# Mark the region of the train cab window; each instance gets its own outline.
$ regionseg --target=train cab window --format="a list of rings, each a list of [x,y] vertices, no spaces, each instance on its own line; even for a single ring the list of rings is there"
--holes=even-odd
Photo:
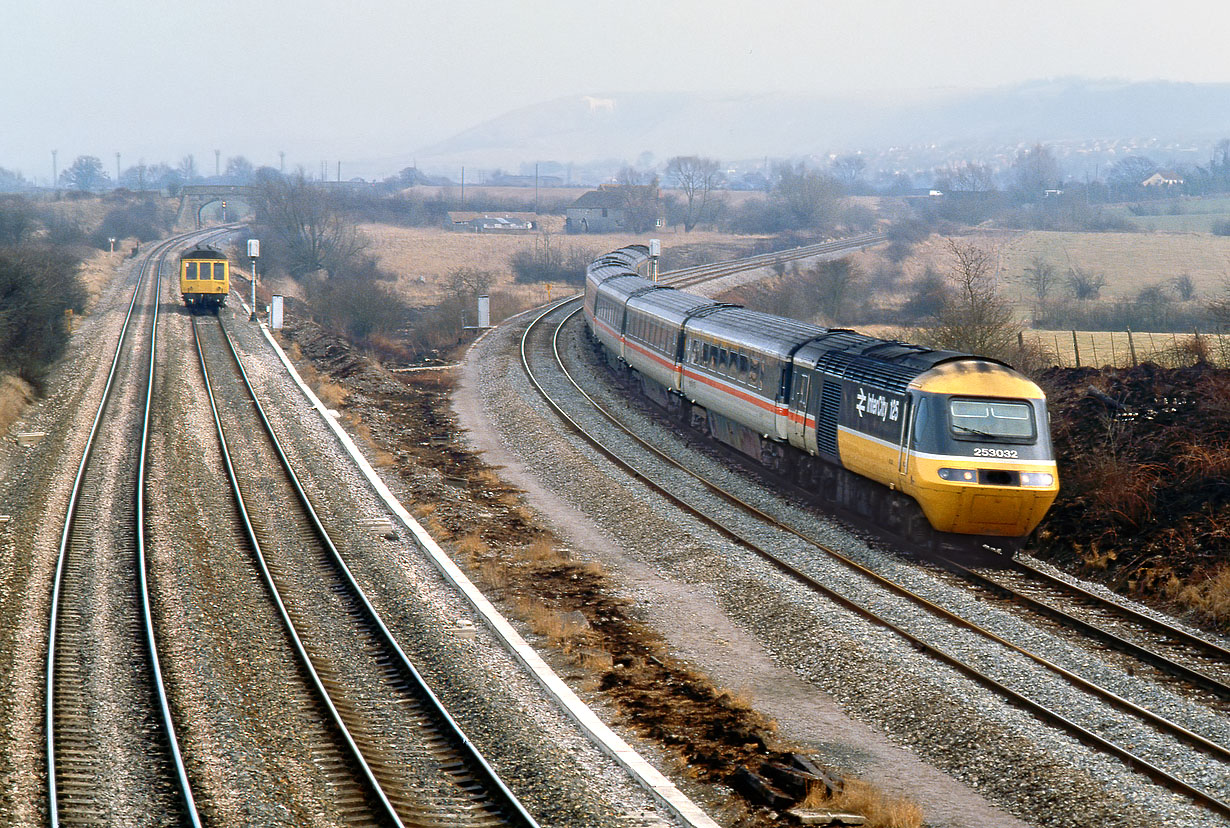
[[[1004,439],[1020,441],[1031,440],[1036,436],[1032,407],[1028,403],[991,400],[950,399],[950,423],[954,436],[964,439],[977,439],[981,438]]]
[[[197,262],[185,262],[185,278],[189,280],[197,280]]]
[[[224,263],[218,262],[213,263],[213,276],[214,280],[222,281],[225,277],[225,267]]]

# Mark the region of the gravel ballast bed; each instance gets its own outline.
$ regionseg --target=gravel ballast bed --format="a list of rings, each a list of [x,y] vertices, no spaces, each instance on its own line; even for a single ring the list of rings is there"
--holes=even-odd
[[[458,620],[478,621],[471,608],[423,557],[404,531],[395,531],[395,541],[385,537],[389,515],[313,408],[308,405],[254,326],[238,321],[228,327],[244,360],[245,367],[300,478],[355,576],[416,667],[508,785],[543,825],[619,824],[652,826],[670,821],[644,792],[574,728],[480,622],[475,637],[458,632]]]
[[[809,681],[815,695],[831,694],[850,714],[884,729],[930,761],[964,780],[1028,820],[1044,824],[1148,825],[1163,817],[1172,824],[1207,825],[1210,815],[1048,728],[904,645],[895,635],[873,627],[792,584],[745,551],[681,517],[639,486],[622,483],[622,473],[594,471],[590,464],[611,468],[559,427],[520,374],[520,365],[508,356],[512,333],[500,331],[479,346],[469,361],[468,390],[482,404],[482,416],[468,415],[464,400],[457,407],[484,450],[502,449],[498,462],[519,464],[520,483],[559,495],[535,501],[562,525],[584,532],[619,538],[620,553],[636,562],[622,573],[669,636],[679,625],[680,603],[713,602],[762,658]],[[1206,733],[1225,734],[1225,724],[1203,708],[1101,664],[1096,655],[1064,642],[929,576],[927,571],[877,551],[840,529],[817,520],[812,529],[829,544],[1002,631],[1014,641],[1024,636],[1075,671],[1091,672],[1112,689],[1161,706]],[[774,541],[797,564],[877,605],[898,604],[806,549]],[[719,642],[677,632],[672,637],[692,656],[721,665],[731,659]],[[986,655],[1012,681],[1033,686],[1035,666]],[[874,773],[877,764],[855,743],[833,748],[834,755],[849,757],[851,770]],[[925,803],[932,824],[988,824],[957,814],[937,820],[934,797],[917,788],[910,792]],[[656,570],[673,585],[670,598],[657,598],[639,566]],[[736,475],[720,471],[742,495],[770,504],[774,500]],[[678,443],[660,427],[638,416],[638,430],[646,429],[659,447]],[[948,646],[986,652],[982,645],[967,645],[956,633],[940,630]],[[575,351],[576,336],[565,336],[575,364],[589,366],[592,357]],[[1205,777],[1212,790],[1225,783],[1223,774]],[[606,386],[605,375],[583,381],[588,388]],[[1104,726],[1114,731],[1139,727],[1113,720]],[[918,615],[911,607],[892,606],[896,615]],[[912,621],[930,629],[941,626],[925,617]],[[764,529],[748,524],[743,531],[764,535]],[[697,484],[679,481],[680,490],[691,491]],[[591,544],[592,554],[614,558]],[[716,614],[711,606],[697,614]]]

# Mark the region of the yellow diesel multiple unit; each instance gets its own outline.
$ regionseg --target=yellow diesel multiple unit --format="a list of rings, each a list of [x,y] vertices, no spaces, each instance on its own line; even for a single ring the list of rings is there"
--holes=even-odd
[[[224,254],[210,247],[198,246],[184,253],[180,258],[179,267],[180,291],[186,305],[193,307],[216,309],[224,304],[230,289],[229,282],[229,262]]]

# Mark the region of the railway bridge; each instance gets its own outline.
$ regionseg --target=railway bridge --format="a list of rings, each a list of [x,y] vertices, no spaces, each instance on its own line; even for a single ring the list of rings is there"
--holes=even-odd
[[[201,216],[205,207],[218,202],[222,204],[223,222],[236,215],[233,203],[238,202],[246,206],[250,212],[256,213],[256,188],[244,185],[216,184],[186,185],[180,189],[180,200],[176,218],[177,226],[188,208],[193,209],[195,217],[195,227],[199,229],[202,225]]]

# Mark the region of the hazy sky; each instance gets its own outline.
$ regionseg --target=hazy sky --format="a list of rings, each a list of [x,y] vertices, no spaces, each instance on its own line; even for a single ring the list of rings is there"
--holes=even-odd
[[[567,95],[664,90],[717,92],[814,91],[841,93],[939,87],[984,87],[1060,75],[1230,83],[1230,3],[1219,0],[1148,2],[1133,0],[950,0],[794,2],[775,0],[589,0],[416,2],[412,0],[209,0],[205,2],[6,0],[0,26],[0,165],[41,181],[51,177],[51,149],[57,149],[61,171],[79,154],[97,155],[113,176],[117,151],[125,167],[142,160],[172,163],[192,152],[202,173],[213,173],[215,150],[276,166],[282,149],[288,166],[318,171],[321,160],[342,161],[344,176],[394,173],[393,159],[510,109]]]

